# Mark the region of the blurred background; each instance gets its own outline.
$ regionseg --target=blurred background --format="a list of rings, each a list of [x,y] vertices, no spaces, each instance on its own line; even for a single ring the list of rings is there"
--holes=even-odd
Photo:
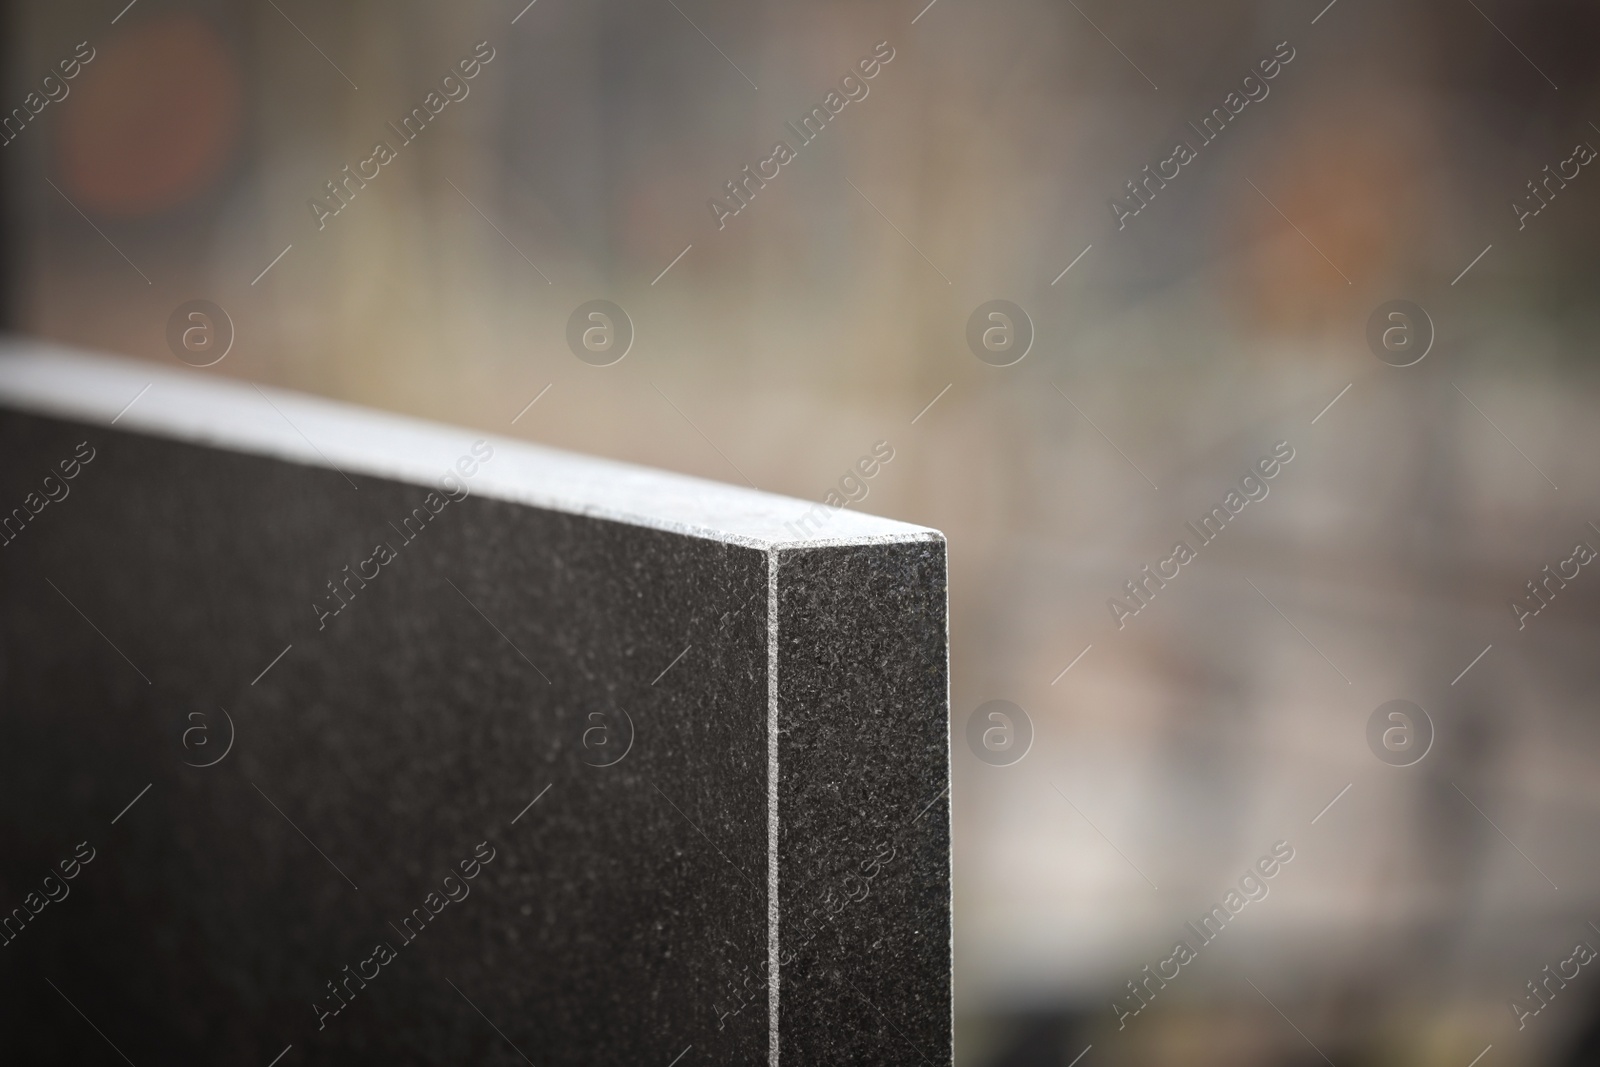
[[[1156,0],[626,3],[7,0],[4,9],[3,310],[9,330],[169,365],[168,316],[194,298],[220,304],[237,334],[229,355],[208,371],[819,501],[882,440],[894,450],[855,507],[944,530],[951,556],[957,1053],[961,1065],[1547,1064],[1600,1063],[1600,976],[1528,988],[1600,938],[1600,725],[1595,714],[1600,574],[1587,566],[1520,619],[1512,605],[1584,543],[1600,550],[1597,268],[1600,6],[1528,0],[1228,0],[1176,5]],[[568,317],[594,298],[622,306],[636,334],[626,359],[597,368],[568,350]],[[982,760],[966,740],[969,717],[991,698],[1024,708],[1034,739],[1021,760]],[[1026,358],[1001,368],[968,345],[968,319],[994,298],[1025,311]],[[1408,767],[1367,741],[1374,710],[1399,698],[1425,709],[1432,740]],[[1283,441],[1294,456],[1212,544],[1188,531]],[[1189,930],[1281,841],[1294,856],[1209,945]],[[1130,618],[1107,605],[1182,540],[1198,552]],[[869,57],[879,66],[808,144],[791,131]],[[1374,312],[1400,298],[1414,303],[1396,349],[1368,341]],[[1161,970],[1180,939],[1198,951],[1164,987],[1143,969]],[[441,102],[441,79],[474,57],[478,73]],[[422,106],[431,119],[409,144],[392,126]],[[1199,129],[1216,108],[1230,119],[1213,141]],[[770,178],[729,196],[747,164]],[[777,140],[795,154],[771,176]],[[1172,178],[1177,142],[1196,151]]]

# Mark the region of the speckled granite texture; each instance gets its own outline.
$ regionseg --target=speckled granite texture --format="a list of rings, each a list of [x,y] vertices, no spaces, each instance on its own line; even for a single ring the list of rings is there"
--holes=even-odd
[[[335,469],[106,425],[109,420],[24,413],[0,385],[0,516],[23,506],[53,469],[66,492],[0,538],[0,920],[0,985],[5,1063],[100,1062],[173,1063],[302,1064],[673,1064],[950,1064],[951,983],[945,559],[943,539],[914,527],[857,544],[787,542],[662,528],[477,493],[429,512],[425,483],[376,476],[336,451]],[[58,475],[84,441],[95,455],[67,482]],[[334,601],[326,583],[373,571]],[[62,874],[81,843],[94,858]]]
[[[785,1062],[808,1064],[949,1064],[951,1056],[951,995],[949,982],[933,980],[952,966],[946,719],[928,715],[927,708],[945,703],[945,545],[941,542],[781,550],[777,572],[780,831],[777,854],[781,892],[781,985],[779,1031]]]

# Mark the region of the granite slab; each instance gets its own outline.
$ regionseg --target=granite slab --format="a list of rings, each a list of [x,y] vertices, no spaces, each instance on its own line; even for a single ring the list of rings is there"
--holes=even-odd
[[[796,527],[813,504],[182,370],[16,341],[0,347],[0,948],[7,1062],[698,1064],[950,1064],[951,926],[945,542],[938,532],[842,509]]]

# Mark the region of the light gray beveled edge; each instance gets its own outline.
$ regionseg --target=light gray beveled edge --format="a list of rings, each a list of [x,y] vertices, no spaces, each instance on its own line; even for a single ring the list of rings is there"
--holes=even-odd
[[[0,406],[87,423],[115,424],[115,428],[238,452],[432,487],[478,439],[490,442],[495,456],[467,481],[472,492],[494,499],[766,550],[943,539],[939,531],[842,508],[832,509],[817,536],[795,535],[795,523],[822,504],[530,444],[514,438],[426,421],[222,377],[214,372],[99,355],[25,338],[0,337]]]

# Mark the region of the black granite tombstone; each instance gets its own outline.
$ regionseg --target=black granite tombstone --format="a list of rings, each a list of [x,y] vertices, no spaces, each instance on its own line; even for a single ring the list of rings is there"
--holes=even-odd
[[[220,377],[13,343],[0,357],[0,759],[0,1059],[6,1062],[658,1064],[948,1064],[952,1056],[945,550],[939,533],[838,509],[796,524],[810,504],[230,382]]]

